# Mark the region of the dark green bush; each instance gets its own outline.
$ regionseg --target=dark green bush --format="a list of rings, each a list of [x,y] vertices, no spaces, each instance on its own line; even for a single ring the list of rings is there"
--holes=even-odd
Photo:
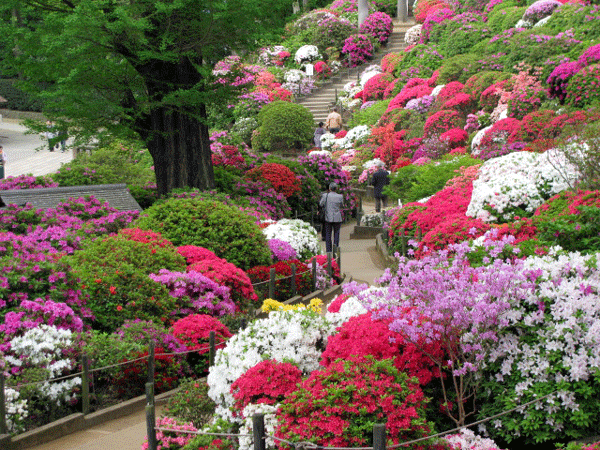
[[[174,271],[184,271],[186,266],[184,258],[177,253],[174,248],[162,248],[131,240],[123,236],[114,235],[87,242],[82,249],[62,259],[71,267],[73,273],[81,279],[82,291],[90,296],[87,305],[96,317],[92,324],[94,329],[112,332],[126,320],[140,319],[158,321],[167,317],[176,308],[175,299],[170,296],[165,286],[150,279],[148,274],[159,273],[160,269],[166,269]]]
[[[215,189],[220,192],[227,193],[233,193],[235,190],[235,186],[241,179],[242,172],[231,167],[213,166],[215,185]]]
[[[481,22],[469,23],[465,25],[455,22],[450,22],[453,26],[447,26],[443,33],[440,44],[440,49],[446,58],[470,52],[473,46],[480,42],[488,39],[491,33],[487,24]]]
[[[314,127],[314,119],[311,112],[303,106],[294,103],[283,101],[275,101],[264,106],[260,111],[258,115],[259,126],[257,130],[257,134],[252,138],[252,146],[254,150],[278,151],[283,151],[293,149],[301,150],[308,147],[312,142]]]
[[[488,18],[487,25],[493,33],[499,33],[507,29],[515,27],[514,26],[521,18],[527,7],[511,6],[514,2],[503,2],[502,4],[495,6],[493,10],[489,13]]]
[[[443,57],[436,45],[428,44],[418,44],[409,51],[396,66],[394,70],[394,76],[399,77],[401,72],[410,69],[422,67],[426,68],[432,71],[438,69],[443,59]]]
[[[208,397],[208,387],[206,380],[186,379],[181,384],[180,388],[177,393],[170,397],[165,408],[165,416],[172,417],[178,419],[184,422],[192,422],[196,428],[201,428],[209,422],[214,413],[216,406],[213,400]]]
[[[7,102],[0,104],[2,108],[19,111],[42,112],[43,103],[38,99],[18,88],[16,84],[16,80],[10,79],[0,79],[0,92]]]
[[[583,40],[597,40],[600,36],[600,27],[598,27],[597,19],[590,20],[590,17],[594,17],[594,11],[597,6],[591,5],[586,6],[575,3],[564,4],[553,12],[549,20],[544,27],[553,30],[552,35],[567,30],[572,30],[576,39]]]
[[[214,252],[220,257],[245,270],[257,265],[270,264],[270,252],[263,233],[256,223],[253,218],[233,206],[228,206],[218,202],[196,198],[173,198],[156,204],[147,209],[134,225],[143,229],[161,233],[163,237],[173,242],[176,246],[193,245],[204,247]]]
[[[386,100],[378,101],[369,107],[356,111],[353,115],[350,121],[349,126],[351,128],[362,125],[374,126],[385,112],[391,100],[390,98]]]
[[[448,58],[443,61],[439,69],[438,83],[445,84],[455,80],[463,83],[473,75],[481,71],[481,56],[473,53],[466,53]]]

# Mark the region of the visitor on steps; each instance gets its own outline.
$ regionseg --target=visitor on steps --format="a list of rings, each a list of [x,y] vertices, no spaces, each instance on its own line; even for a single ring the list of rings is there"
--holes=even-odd
[[[330,254],[333,250],[333,244],[334,244],[336,248],[339,247],[339,239],[342,220],[341,207],[343,203],[343,196],[337,192],[338,186],[335,182],[329,183],[329,188],[327,192],[322,194],[319,204],[325,211],[325,232],[326,252]],[[332,242],[332,233],[333,235],[333,243]]]
[[[318,149],[321,149],[322,145],[321,144],[321,138],[324,134],[328,133],[327,132],[324,127],[324,123],[323,122],[319,122],[318,126],[315,130],[313,138],[314,144]]]
[[[378,170],[374,172],[371,178],[371,184],[374,188],[374,192],[375,204],[376,212],[380,212],[383,205],[383,208],[387,207],[387,196],[383,192],[384,187],[389,184],[389,174],[387,170],[385,170],[383,162],[377,162]]]
[[[327,130],[334,135],[340,131],[342,127],[342,117],[338,112],[338,108],[334,107],[333,109],[327,117],[325,124]]]

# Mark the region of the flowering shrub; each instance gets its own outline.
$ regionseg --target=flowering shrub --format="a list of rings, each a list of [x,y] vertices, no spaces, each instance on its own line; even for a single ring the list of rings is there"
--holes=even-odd
[[[287,58],[291,56],[285,47],[281,45],[271,46],[273,47],[262,48],[259,53],[258,59],[260,63],[266,66],[275,65],[282,66]]]
[[[456,450],[501,450],[493,440],[476,435],[473,431],[468,428],[461,428],[459,433],[445,436],[444,437],[451,449]]]
[[[246,172],[245,176],[251,180],[256,181],[264,181],[271,185],[277,192],[282,194],[286,197],[290,197],[301,190],[300,182],[294,173],[287,167],[281,164],[273,163],[265,163]]]
[[[408,29],[405,33],[404,40],[405,43],[409,45],[413,45],[419,43],[420,41],[421,36],[422,24],[416,24]]]
[[[577,179],[578,175],[575,169],[564,160],[564,156],[559,150],[550,150],[543,154],[535,154],[527,152],[521,152],[513,153],[486,161],[480,168],[478,179],[473,182],[473,193],[466,214],[471,217],[477,217],[487,222],[496,221],[509,221],[515,216],[525,217],[532,215],[536,208],[553,195],[568,188],[568,181],[572,182]]]
[[[212,158],[213,165],[218,166],[222,166],[235,168],[243,170],[247,167],[246,161],[236,145],[222,145],[219,143],[211,144]],[[245,121],[253,121],[257,124],[256,120],[252,118],[241,118],[236,121],[237,126],[236,131],[243,139],[247,133],[242,128]],[[256,128],[255,124],[252,128]]]
[[[374,47],[369,37],[364,34],[353,34],[344,41],[344,45],[341,51],[346,55],[348,59],[347,62],[350,67],[354,67],[364,63],[374,55]]]
[[[536,398],[547,396],[544,401],[515,410],[511,413],[495,420],[486,428],[492,437],[510,441],[519,437],[524,443],[545,442],[559,438],[567,440],[576,439],[587,434],[590,426],[598,421],[598,407],[592,399],[600,389],[595,376],[599,367],[595,351],[598,339],[594,330],[598,329],[599,316],[596,283],[599,268],[595,256],[583,256],[577,253],[564,253],[555,249],[545,256],[532,256],[524,261],[522,272],[534,284],[525,297],[519,300],[510,299],[511,312],[504,317],[507,323],[485,362],[482,387],[494,400],[483,404],[480,417],[488,417],[500,411],[508,400],[516,407]]]
[[[276,238],[289,243],[301,260],[305,260],[313,256],[321,253],[320,241],[316,231],[310,224],[299,219],[282,219],[275,223],[270,225],[262,230],[267,239],[272,239]]]
[[[207,259],[214,259],[218,258],[215,253],[205,248],[191,245],[177,247],[177,251],[180,255],[184,257],[188,266],[200,261]]]
[[[528,7],[525,11],[523,15],[522,20],[527,21],[531,23],[535,23],[544,18],[551,15],[555,9],[561,6],[561,2],[554,0],[537,0]]]
[[[580,70],[572,76],[566,88],[566,93],[565,102],[571,105],[582,107],[598,102],[600,98],[600,87],[599,83],[600,77],[600,64],[594,64]]]
[[[149,274],[151,279],[163,285],[169,289],[169,294],[177,300],[177,308],[169,314],[176,317],[196,313],[200,313],[218,316],[232,314],[236,311],[236,307],[231,297],[229,288],[215,282],[201,273],[194,270],[186,272],[173,272],[165,269],[161,269],[158,274]],[[194,264],[203,264],[201,262]]]
[[[437,355],[438,358],[442,358],[439,345],[435,343],[424,346],[422,350],[409,342],[400,334],[389,329],[390,319],[374,319],[370,312],[349,319],[338,328],[335,334],[328,339],[327,346],[321,357],[320,364],[326,368],[339,359],[347,360],[352,356],[372,356],[377,360],[391,359],[398,371],[407,373],[411,377],[417,377],[421,385],[427,385],[434,377],[439,377],[439,373],[435,365],[427,354]]]
[[[465,121],[457,111],[453,110],[441,110],[429,116],[426,121],[424,127],[425,136],[431,136],[437,134],[441,134],[448,131],[453,128],[463,127]]]
[[[286,198],[282,193],[278,193],[269,183],[261,181],[242,180],[237,183],[234,188],[234,192],[237,196],[237,201],[239,205],[254,211],[256,216],[265,216],[265,218],[276,220],[289,215],[291,208]]]
[[[547,78],[546,82],[549,86],[549,98],[558,98],[562,104],[565,100],[567,95],[566,88],[570,79],[583,67],[578,61],[567,61],[556,66]]]
[[[274,262],[280,261],[284,261],[292,259],[297,259],[297,253],[290,243],[286,241],[275,238],[271,238],[273,239],[268,239],[268,244],[272,254],[272,258]]]
[[[294,58],[295,62],[299,64],[315,61],[322,58],[317,47],[318,46],[308,44],[301,47],[296,51]]]
[[[163,450],[175,448],[181,448],[190,442],[194,438],[195,434],[198,430],[191,422],[182,422],[170,417],[163,417],[156,419],[156,439],[157,449]],[[149,446],[147,440],[142,445],[142,450],[148,450]]]
[[[410,100],[417,99],[430,95],[432,91],[431,87],[425,84],[420,84],[413,87],[403,88],[401,92],[394,97],[390,102],[386,111],[387,112],[391,111],[397,108],[401,108],[405,106]]]
[[[294,442],[310,440],[318,445],[338,447],[372,445],[372,423],[386,422],[386,438],[396,444],[428,435],[430,430],[423,418],[424,410],[424,396],[418,385],[409,379],[406,374],[398,372],[388,360],[378,361],[368,357],[364,358],[353,356],[346,360],[338,360],[325,369],[313,372],[308,379],[301,384],[300,388],[283,401],[277,413],[278,426],[275,437]]]
[[[256,303],[258,299],[247,273],[233,264],[221,258],[208,258],[189,265],[187,269],[188,272],[197,272],[208,278],[218,284],[229,289],[231,297],[235,306],[235,312],[246,311],[257,306]]]
[[[388,14],[381,12],[374,12],[368,16],[360,26],[360,33],[371,36],[376,42],[383,44],[387,41],[393,30],[393,23],[392,19]]]
[[[295,365],[285,362],[280,362],[271,359],[267,359],[250,368],[235,381],[231,387],[231,392],[235,401],[234,408],[234,412],[241,413],[248,404],[264,404],[273,405],[281,402],[290,394],[296,390],[296,386],[302,381],[302,372]]]
[[[393,79],[392,75],[386,72],[375,75],[368,80],[365,84],[363,89],[362,94],[363,101],[374,100],[379,100],[383,99],[383,95],[386,88]]]
[[[220,349],[224,348],[228,339],[233,337],[228,328],[215,318],[211,316],[202,314],[193,314],[175,321],[170,330],[174,337],[189,350],[195,350],[195,353],[188,353],[188,361],[197,374],[203,374],[209,368],[208,354],[210,349],[209,344],[210,332],[215,331],[215,348]]]
[[[230,389],[232,384],[249,369],[265,359],[290,362],[298,367],[305,375],[317,369],[324,341],[333,330],[331,326],[322,316],[308,310],[271,312],[267,318],[253,321],[245,329],[240,331],[229,340],[225,348],[218,351],[215,358],[215,364],[210,368],[207,380],[209,385],[209,395],[217,405],[216,413],[218,417],[232,418],[230,409],[235,402]]]
[[[428,112],[433,106],[435,102],[436,98],[430,95],[423,95],[425,96],[409,100],[406,104],[404,109],[413,110],[420,114],[424,114]]]
[[[0,190],[27,189],[58,187],[58,183],[54,182],[50,177],[42,176],[35,177],[28,175],[22,175],[18,176],[9,176],[0,180]]]

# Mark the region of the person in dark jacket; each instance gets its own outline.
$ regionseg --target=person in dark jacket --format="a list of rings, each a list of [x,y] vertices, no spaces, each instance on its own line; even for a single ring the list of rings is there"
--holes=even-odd
[[[383,194],[383,190],[385,186],[389,184],[389,174],[387,170],[385,170],[383,162],[379,162],[377,171],[373,173],[371,180],[371,184],[374,188],[374,194],[375,200],[376,212],[380,212],[383,204],[383,208],[387,207],[387,196]]]
[[[343,220],[341,210],[343,202],[343,196],[337,192],[338,186],[336,183],[332,182],[329,186],[328,192],[322,194],[319,205],[325,210],[325,232],[326,252],[330,254],[333,250],[333,245],[339,248],[339,240],[341,225]],[[332,233],[333,235],[333,244],[332,241]]]

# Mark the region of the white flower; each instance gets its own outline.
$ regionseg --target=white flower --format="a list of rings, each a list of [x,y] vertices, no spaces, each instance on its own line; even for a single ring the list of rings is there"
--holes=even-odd
[[[421,35],[422,28],[422,24],[417,24],[408,29],[405,33],[404,40],[408,45],[411,45],[419,43]]]
[[[321,58],[318,48],[314,45],[304,45],[297,50],[294,58],[297,63],[300,64],[305,62],[309,62],[314,61]]]
[[[308,223],[300,219],[283,219],[264,228],[263,232],[267,239],[278,239],[289,243],[296,252],[299,260],[303,261],[322,252],[318,235],[315,229]]]
[[[446,85],[436,85],[433,90],[431,94],[430,95],[434,97],[437,97],[441,91],[445,86]]]
[[[266,438],[265,442],[266,448],[273,449],[275,448],[275,442],[272,436],[274,436],[277,425],[277,421],[276,414],[279,404],[275,405],[261,404],[251,404],[246,405],[242,413],[245,419],[240,428],[239,432],[240,436],[239,441],[239,450],[250,450],[254,448],[254,441],[252,437],[248,436],[253,434],[253,427],[252,416],[256,414],[264,414],[264,429]]]

